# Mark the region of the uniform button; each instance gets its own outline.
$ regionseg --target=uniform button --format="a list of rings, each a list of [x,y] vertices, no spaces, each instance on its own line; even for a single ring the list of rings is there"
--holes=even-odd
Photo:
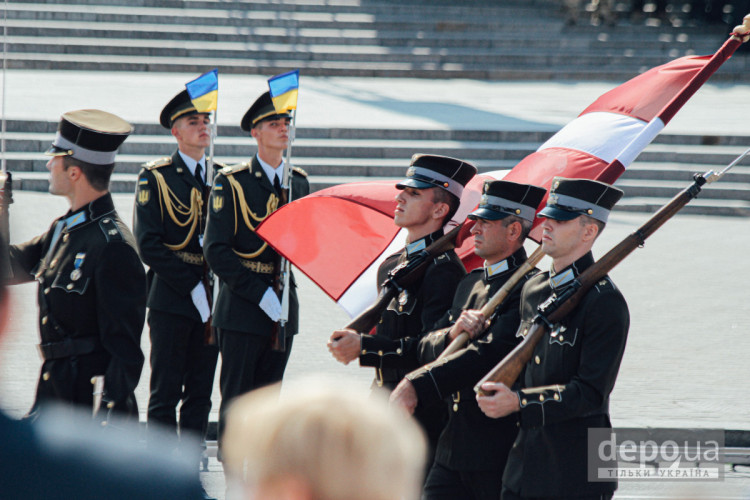
[[[69,283],[66,287],[67,290],[72,290],[74,285],[71,283]]]
[[[403,306],[399,306],[398,310],[400,311],[398,312],[402,312],[403,310]]]
[[[383,355],[383,351],[381,350],[379,350],[378,353],[379,356],[382,356]]]
[[[56,258],[50,262],[50,269],[54,268],[57,264],[58,263],[58,259]]]
[[[538,366],[540,364],[541,360],[539,356],[537,356],[539,355],[535,356],[535,362]]]
[[[49,287],[44,289],[44,294],[46,295],[50,293],[50,289]]]
[[[48,381],[50,378],[50,373],[48,372],[44,372],[42,376],[42,377],[44,381]]]
[[[63,237],[63,242],[67,242],[69,239],[69,234],[66,233]]]
[[[400,348],[398,348],[396,352],[399,355],[403,354],[402,353],[402,349]]]
[[[555,400],[559,400],[560,399],[560,395],[557,393],[556,392],[553,396],[553,397]]]
[[[92,377],[90,381],[93,386],[96,382],[96,377]]]
[[[545,399],[544,395],[540,394],[539,399],[542,403]]]
[[[115,403],[114,402],[110,402],[107,404],[107,408],[110,409],[112,409],[115,405]]]
[[[46,325],[48,321],[48,317],[47,316],[43,316],[41,321],[42,323],[42,325]]]
[[[521,405],[524,406],[528,405],[527,404],[527,400],[526,399],[522,399],[521,401]]]
[[[453,411],[456,412],[458,411],[458,404],[454,403],[452,409],[453,407]]]
[[[363,355],[367,354],[367,353],[366,349],[362,349],[361,354]]]
[[[525,328],[523,332],[522,331],[522,335],[525,337],[526,336],[528,332],[528,328]]]
[[[103,223],[105,223],[105,224],[110,222],[110,219],[109,218],[105,218],[104,220],[103,218]]]
[[[520,422],[517,421],[516,424],[516,426],[520,428]]]
[[[559,339],[561,342],[564,341],[564,336],[560,335]]]

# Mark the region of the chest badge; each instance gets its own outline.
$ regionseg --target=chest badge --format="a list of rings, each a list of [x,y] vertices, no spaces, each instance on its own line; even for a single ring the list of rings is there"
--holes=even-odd
[[[70,278],[72,281],[76,281],[80,279],[82,275],[82,273],[80,269],[83,264],[84,260],[85,260],[86,254],[82,252],[76,254],[74,262],[74,268],[70,274]]]
[[[402,290],[399,295],[398,298],[398,302],[399,306],[398,308],[399,312],[403,312],[403,307],[405,306],[409,299],[408,294],[406,290]]]

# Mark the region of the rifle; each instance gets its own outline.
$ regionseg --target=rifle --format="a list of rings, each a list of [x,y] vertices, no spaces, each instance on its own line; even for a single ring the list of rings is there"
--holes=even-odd
[[[489,318],[506,299],[521,279],[534,268],[537,264],[545,255],[539,246],[490,299],[481,309],[481,312],[485,318]],[[438,360],[446,357],[461,349],[469,340],[469,334],[462,330],[456,337],[438,357]]]
[[[346,325],[345,329],[351,329],[358,332],[370,332],[375,326],[393,298],[405,287],[419,280],[423,275],[430,260],[443,253],[455,248],[458,235],[463,230],[467,230],[473,225],[473,221],[469,222],[464,221],[446,234],[390,271],[387,278],[381,286],[379,294],[375,302]]]
[[[289,289],[291,270],[289,261],[280,255],[277,255],[274,278],[273,283],[273,287],[279,296],[282,308],[281,317],[274,326],[271,333],[271,350],[282,352],[286,351],[286,324],[288,320],[289,310]],[[292,119],[289,129],[289,142],[286,151],[286,155],[282,180],[281,198],[279,208],[292,200],[292,175],[291,154],[292,144],[295,137],[296,108],[292,115]]]
[[[553,293],[550,297],[538,306],[538,314],[532,319],[532,323],[522,342],[475,385],[474,390],[478,395],[490,395],[480,388],[486,382],[500,382],[511,388],[526,364],[532,357],[535,347],[541,339],[553,326],[575,309],[590,288],[606,275],[635,249],[644,245],[646,239],[700,193],[702,186],[720,180],[724,174],[750,153],[748,149],[720,172],[709,171],[704,174],[695,174],[693,183],[678,194],[639,228],[624,239],[600,259],[578,276],[567,290],[558,296]]]

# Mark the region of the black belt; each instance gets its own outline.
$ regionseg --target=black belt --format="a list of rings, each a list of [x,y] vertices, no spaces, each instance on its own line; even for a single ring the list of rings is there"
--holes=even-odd
[[[98,337],[83,337],[73,339],[69,338],[62,341],[45,343],[37,346],[41,356],[45,361],[50,360],[59,359],[88,354],[100,349],[101,345]]]

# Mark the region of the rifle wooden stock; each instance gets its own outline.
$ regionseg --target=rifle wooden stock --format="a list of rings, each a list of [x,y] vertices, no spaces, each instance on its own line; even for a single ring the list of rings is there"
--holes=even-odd
[[[481,313],[488,319],[510,294],[520,280],[535,267],[538,263],[545,255],[539,246],[538,247],[481,309]],[[462,331],[456,337],[439,356],[438,359],[446,357],[461,349],[470,340],[468,332]]]
[[[428,246],[424,251],[417,254],[411,259],[393,269],[389,274],[389,279],[382,284],[378,297],[374,303],[348,323],[344,328],[365,333],[370,332],[375,326],[390,302],[398,293],[400,289],[413,283],[422,277],[430,260],[443,253],[455,248],[457,236],[467,222],[463,222],[446,234]]]
[[[697,195],[706,181],[703,175],[695,174],[694,183],[685,189],[659,210],[643,225],[624,239],[576,278],[577,289],[571,295],[558,297],[552,296],[539,306],[540,314],[535,317],[522,342],[475,385],[474,389],[477,394],[490,395],[480,388],[486,382],[500,382],[510,387],[514,384],[524,367],[532,357],[535,347],[548,330],[548,325],[557,323],[570,313],[580,302],[590,288],[606,275],[619,263],[638,247],[642,246],[649,237]]]

